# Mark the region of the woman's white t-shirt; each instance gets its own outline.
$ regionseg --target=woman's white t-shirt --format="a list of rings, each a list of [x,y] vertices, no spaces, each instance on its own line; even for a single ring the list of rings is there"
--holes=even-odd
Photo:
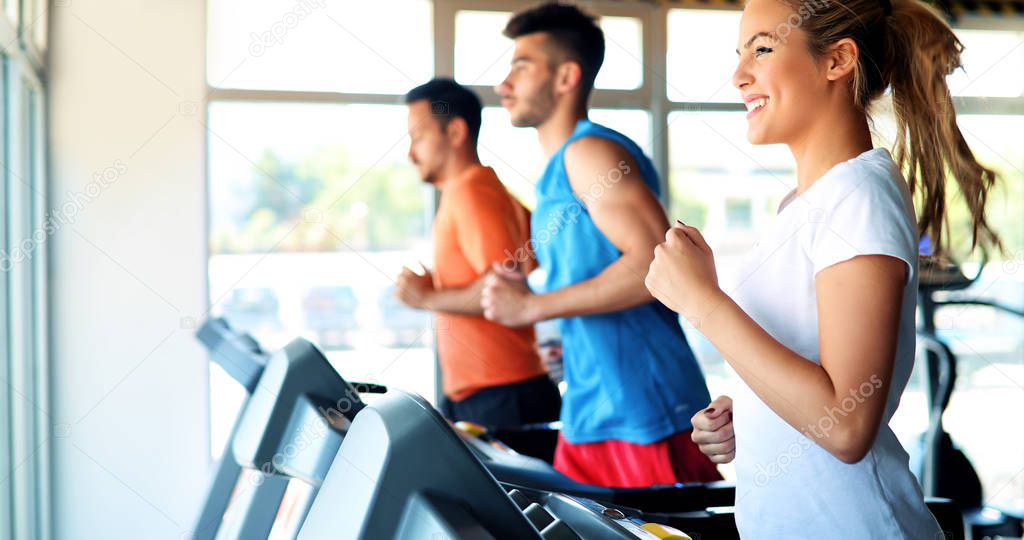
[[[834,167],[797,197],[793,192],[782,204],[773,224],[745,262],[730,296],[776,340],[811,362],[820,363],[815,275],[823,269],[861,255],[887,255],[905,261],[910,272],[903,294],[894,371],[881,427],[869,454],[857,464],[845,464],[814,442],[815,436],[828,433],[866,398],[880,388],[882,374],[868,378],[835,408],[822,411],[818,422],[798,430],[780,418],[744,384],[734,397],[735,461],[737,480],[736,519],[739,532],[746,538],[833,538],[942,539],[937,523],[923,501],[919,484],[908,468],[908,456],[888,425],[911,373],[915,352],[915,316],[918,279],[916,219],[908,187],[887,149],[873,149]]]

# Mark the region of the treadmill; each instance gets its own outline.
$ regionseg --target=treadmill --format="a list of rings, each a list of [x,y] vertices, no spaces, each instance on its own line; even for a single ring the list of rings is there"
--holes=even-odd
[[[578,497],[500,484],[438,412],[419,396],[393,390],[382,399],[364,409],[354,420],[298,536],[301,540],[468,539],[622,540],[639,539],[692,540],[689,536],[674,528],[642,520],[637,514]]]
[[[709,507],[732,506],[735,496],[735,489],[732,483],[723,481],[708,483],[683,483],[641,488],[612,488],[579,483],[558,471],[541,459],[516,453],[500,443],[501,429],[493,429],[497,437],[477,431],[474,435],[462,430],[456,430],[474,454],[498,480],[510,485],[576,495],[590,499],[652,511],[704,510]],[[209,319],[197,332],[198,338],[209,350],[213,359],[245,387],[250,395],[256,390],[269,356],[250,335],[234,330],[224,319]],[[359,393],[384,393],[387,389],[380,385],[357,383],[342,391],[344,381],[324,360],[310,362],[320,377],[335,379],[336,392],[356,392],[348,398],[351,405],[344,415],[349,422],[363,406]],[[232,464],[222,461],[219,467],[229,467],[225,474],[236,479],[240,471],[231,468]],[[308,356],[323,358],[311,344],[305,341]],[[224,513],[224,509],[211,512],[211,519],[218,520]],[[302,479],[315,486],[316,480],[307,475]],[[257,431],[264,420],[250,422]],[[301,379],[316,385],[315,377],[305,377]],[[242,461],[256,463],[249,449],[250,458]],[[218,499],[223,500],[230,495],[230,486],[228,491]],[[247,403],[240,415],[240,419],[246,416]],[[296,387],[291,390],[293,395],[301,390]],[[261,402],[272,396],[262,395]],[[227,447],[232,448],[233,444],[230,440]],[[235,439],[236,426],[231,439]],[[347,426],[335,426],[342,430]],[[219,505],[208,505],[215,509]]]
[[[381,392],[385,389],[377,385],[351,385],[341,378],[316,347],[305,339],[297,338],[273,355],[265,353],[253,338],[235,330],[223,319],[209,319],[197,330],[197,337],[209,349],[212,358],[243,386],[248,394],[233,428],[191,532],[192,538],[205,540],[267,538],[273,528],[290,479],[299,479],[311,487],[295,518],[294,536],[330,466],[352,419],[364,406],[359,392]]]
[[[299,540],[472,539],[554,539],[561,540],[692,539],[738,540],[732,508],[654,512],[504,481],[495,474],[436,411],[420,397],[400,391],[394,391],[366,408],[355,418],[299,534]],[[964,539],[960,512],[947,500],[930,500],[929,505],[943,529],[945,538]]]
[[[325,495],[325,479],[332,475],[350,479],[351,475],[334,472],[338,468],[353,471],[339,450],[358,415],[370,410],[360,398],[360,392],[384,393],[387,389],[378,385],[346,383],[313,345],[300,338],[275,355],[267,355],[250,336],[234,331],[224,320],[212,319],[197,332],[215,360],[245,387],[250,395],[239,416],[225,451],[195,527],[194,538],[266,538],[270,533],[289,478],[299,478],[313,488],[302,508],[297,523],[302,526],[312,505],[335,496]],[[516,454],[485,434],[471,435],[460,430],[455,431],[423,399],[393,391],[394,399],[416,402],[397,418],[419,418],[422,424],[440,423],[444,435],[438,444],[436,434],[411,444],[409,455],[454,452],[485,468],[488,477],[501,483],[523,509],[531,504],[552,505],[560,512],[583,512],[565,510],[579,505],[591,512],[618,514],[631,523],[661,522],[691,532],[695,538],[737,538],[731,507],[735,489],[730,483],[680,484],[647,488],[612,488],[582,484],[565,476],[540,459]],[[242,472],[254,475],[255,480],[236,490]],[[310,425],[324,435],[309,445]],[[445,467],[435,467],[432,473],[442,474]],[[450,440],[461,441],[454,451]],[[951,533],[950,538],[962,538],[962,534]],[[588,534],[583,538],[605,538]]]
[[[936,329],[936,312],[946,306],[983,306],[1024,319],[1024,312],[1001,302],[980,297],[965,291],[977,282],[988,260],[987,254],[983,251],[977,274],[967,277],[957,263],[937,261],[933,258],[921,258],[920,268],[917,341],[923,351],[924,369],[928,403],[928,425],[917,446],[910,449],[912,470],[918,478],[926,496],[951,498],[962,514],[971,538],[1020,538],[1024,533],[1024,506],[1017,508],[998,508],[987,505],[979,477],[970,459],[955,443],[943,424],[943,415],[950,402],[957,383],[959,360],[947,341]]]

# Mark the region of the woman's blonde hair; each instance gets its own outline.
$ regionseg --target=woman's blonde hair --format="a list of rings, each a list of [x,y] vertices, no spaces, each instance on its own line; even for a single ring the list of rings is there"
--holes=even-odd
[[[897,131],[893,153],[920,205],[918,220],[919,233],[930,235],[937,254],[945,250],[947,225],[947,176],[954,180],[970,213],[972,225],[971,250],[980,245],[1001,248],[1000,238],[987,222],[985,210],[988,195],[997,180],[996,172],[978,162],[959,129],[946,77],[961,65],[962,44],[939,13],[919,0],[815,0],[813,4],[794,0],[781,0],[800,14],[800,28],[806,33],[811,54],[818,56],[826,53],[831,45],[844,38],[851,38],[858,46],[860,58],[852,79],[852,93],[857,106],[866,113],[870,104],[890,88]]]

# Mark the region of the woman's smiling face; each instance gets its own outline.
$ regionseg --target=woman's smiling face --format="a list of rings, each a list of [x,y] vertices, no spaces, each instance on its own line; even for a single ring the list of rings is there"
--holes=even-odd
[[[746,5],[741,20],[738,47],[739,62],[733,77],[733,83],[740,91],[748,111],[748,140],[753,144],[791,143],[803,134],[809,125],[827,104],[828,84],[821,61],[814,58],[807,46],[806,34],[798,27],[799,18],[789,6],[778,0],[750,0]]]

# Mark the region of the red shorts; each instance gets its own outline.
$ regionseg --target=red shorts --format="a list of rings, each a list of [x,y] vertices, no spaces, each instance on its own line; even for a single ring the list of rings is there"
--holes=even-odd
[[[707,482],[723,479],[715,465],[691,440],[691,429],[648,444],[636,444],[620,440],[608,440],[589,443],[574,444],[566,441],[560,434],[554,460],[554,468],[577,481],[588,484],[615,487],[643,487],[681,482]]]

